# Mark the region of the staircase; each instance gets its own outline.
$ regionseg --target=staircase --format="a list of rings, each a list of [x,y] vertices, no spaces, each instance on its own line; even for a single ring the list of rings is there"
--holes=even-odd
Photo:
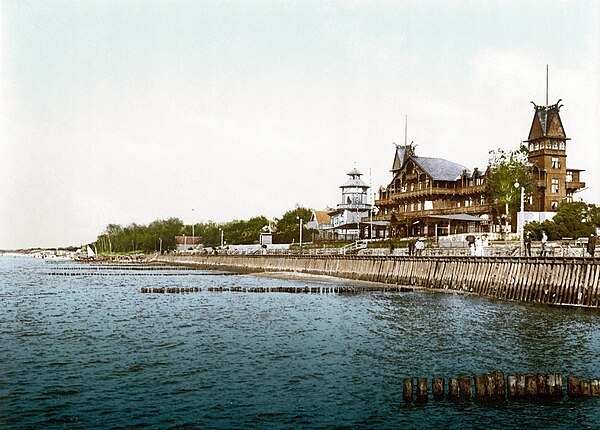
[[[354,242],[344,246],[345,247],[340,248],[340,253],[344,255],[358,254],[359,251],[367,248],[367,241],[363,240],[358,240]]]

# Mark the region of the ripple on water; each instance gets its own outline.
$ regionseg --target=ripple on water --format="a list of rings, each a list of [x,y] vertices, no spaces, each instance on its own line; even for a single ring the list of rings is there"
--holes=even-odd
[[[240,276],[119,276],[117,271],[112,276],[50,277],[44,262],[32,259],[0,259],[0,298],[4,299],[0,323],[0,400],[3,422],[10,428],[352,428],[478,428],[484,423],[486,428],[560,427],[593,428],[600,418],[599,399],[582,402],[513,402],[499,405],[455,404],[446,401],[415,405],[401,402],[403,377],[450,377],[499,369],[505,372],[563,372],[585,377],[600,377],[598,313],[517,304],[450,294],[403,293],[374,293],[354,295],[215,293],[205,291],[210,286],[315,286],[323,283]],[[180,295],[139,294],[141,286],[202,287],[204,292]]]

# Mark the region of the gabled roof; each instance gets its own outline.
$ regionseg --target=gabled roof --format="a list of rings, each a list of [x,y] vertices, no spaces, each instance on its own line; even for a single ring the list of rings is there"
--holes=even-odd
[[[461,165],[442,158],[418,157],[415,156],[411,158],[420,168],[434,180],[445,181],[456,181],[465,171],[470,175],[470,170]]]
[[[317,224],[321,225],[326,224],[330,224],[331,222],[331,218],[328,211],[321,211],[313,210],[314,217],[317,223]]]
[[[392,170],[393,171],[401,169],[408,157],[413,156],[414,154],[414,148],[411,143],[410,145],[396,145],[396,151],[394,160]]]
[[[191,237],[193,236],[175,236],[176,245],[177,244],[189,244],[187,245],[200,244],[201,242],[201,237],[197,236]]]

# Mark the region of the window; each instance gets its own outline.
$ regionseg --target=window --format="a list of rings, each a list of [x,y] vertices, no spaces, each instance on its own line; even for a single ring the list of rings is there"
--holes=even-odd
[[[552,168],[557,169],[561,168],[560,167],[560,162],[558,158],[559,157],[552,157]]]
[[[559,149],[561,150],[565,150],[565,142],[561,141],[560,143],[559,141]]]
[[[566,182],[572,182],[573,180],[573,173],[571,172],[567,172],[566,177]]]
[[[551,208],[554,210],[558,209],[558,201],[552,201],[551,204]]]
[[[559,193],[559,180],[557,179],[552,179],[551,182],[551,192],[554,193]]]

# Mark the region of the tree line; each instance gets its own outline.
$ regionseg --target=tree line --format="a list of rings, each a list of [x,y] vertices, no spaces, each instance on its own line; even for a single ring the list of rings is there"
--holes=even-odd
[[[159,250],[168,251],[176,248],[176,236],[195,236],[204,246],[211,247],[220,246],[222,237],[224,243],[229,245],[238,244],[256,244],[262,230],[269,227],[273,233],[273,243],[297,243],[300,239],[300,219],[303,226],[303,239],[308,239],[311,235],[311,231],[304,226],[310,220],[312,213],[310,209],[298,206],[292,210],[287,211],[281,218],[270,221],[264,216],[259,216],[246,220],[235,220],[224,223],[217,223],[212,221],[197,223],[193,225],[184,223],[180,218],[171,218],[160,220],[156,220],[147,225],[142,225],[134,223],[124,226],[117,224],[109,224],[92,245],[99,254],[126,253],[153,253]]]

